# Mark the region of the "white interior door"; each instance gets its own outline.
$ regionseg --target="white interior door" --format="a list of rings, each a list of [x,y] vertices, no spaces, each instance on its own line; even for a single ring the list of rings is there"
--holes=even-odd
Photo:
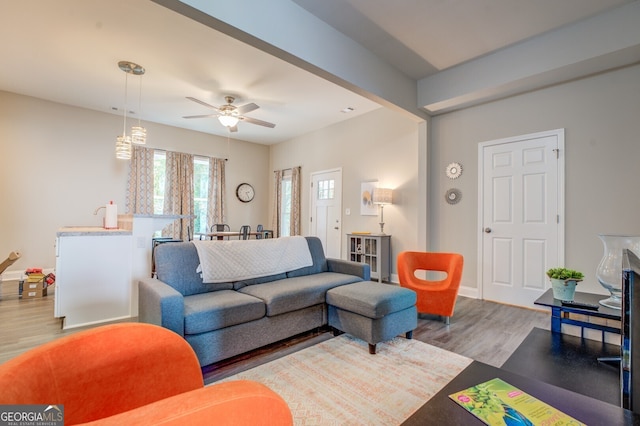
[[[341,246],[341,226],[342,174],[342,170],[335,170],[312,173],[311,178],[311,201],[310,234],[318,237],[322,242],[326,257],[333,258],[340,258]]]
[[[562,264],[564,255],[564,204],[563,200],[564,156],[564,130],[558,130],[483,143],[479,147],[479,200],[481,237],[480,242],[479,271],[483,299],[522,306],[533,307],[533,303],[548,287],[545,272],[548,268]]]

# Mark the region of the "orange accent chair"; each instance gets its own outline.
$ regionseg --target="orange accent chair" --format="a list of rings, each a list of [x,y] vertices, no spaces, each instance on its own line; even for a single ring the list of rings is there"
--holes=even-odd
[[[443,316],[446,324],[450,323],[450,318],[453,314],[456,300],[458,294],[463,268],[463,256],[456,253],[438,253],[406,251],[399,254],[397,260],[397,269],[401,286],[414,290],[417,294],[417,301],[416,305],[418,313],[423,313]],[[447,273],[445,279],[434,281],[416,277],[416,271],[438,271]]]
[[[84,423],[95,425],[273,425],[293,425],[292,415],[285,401],[269,388],[257,382],[239,380],[204,387],[202,373],[197,357],[187,342],[175,333],[159,326],[140,323],[119,323],[95,328],[62,337],[26,352],[0,365],[0,404],[32,404],[63,405],[65,425]]]

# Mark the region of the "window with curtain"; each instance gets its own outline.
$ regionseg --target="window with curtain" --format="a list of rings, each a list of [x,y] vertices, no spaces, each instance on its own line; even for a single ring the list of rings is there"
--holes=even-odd
[[[281,231],[280,236],[290,236],[291,226],[291,210],[292,196],[291,190],[292,186],[291,175],[292,175],[290,170],[284,172],[282,178],[280,186],[281,193],[280,208],[280,217]]]
[[[300,203],[300,184],[301,166],[290,169],[280,170],[274,171],[274,181],[275,193],[274,200],[273,227],[278,237],[300,235],[301,214]]]
[[[211,223],[224,221],[224,169],[225,163],[223,159],[204,157],[140,147],[134,147],[129,173],[127,207],[128,213],[149,214],[184,214],[195,215],[194,219],[184,219],[176,222],[165,230],[164,235],[185,240],[199,233],[206,233]]]

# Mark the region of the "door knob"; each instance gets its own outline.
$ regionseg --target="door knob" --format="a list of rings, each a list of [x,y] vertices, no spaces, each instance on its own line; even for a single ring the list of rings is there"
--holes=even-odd
[[[336,227],[333,228],[336,230],[338,230],[340,228],[336,226]]]
[[[492,231],[493,230],[489,227],[486,227],[484,230],[485,233],[491,233]]]

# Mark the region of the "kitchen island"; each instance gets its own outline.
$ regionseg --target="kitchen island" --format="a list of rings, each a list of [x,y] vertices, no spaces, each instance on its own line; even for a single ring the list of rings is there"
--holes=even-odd
[[[54,316],[63,320],[63,328],[65,329],[130,318],[138,316],[138,280],[151,275],[152,237],[175,219],[190,217],[185,215],[118,215],[118,229],[107,229],[100,227],[77,226],[60,228],[57,233],[56,254],[56,283]]]

